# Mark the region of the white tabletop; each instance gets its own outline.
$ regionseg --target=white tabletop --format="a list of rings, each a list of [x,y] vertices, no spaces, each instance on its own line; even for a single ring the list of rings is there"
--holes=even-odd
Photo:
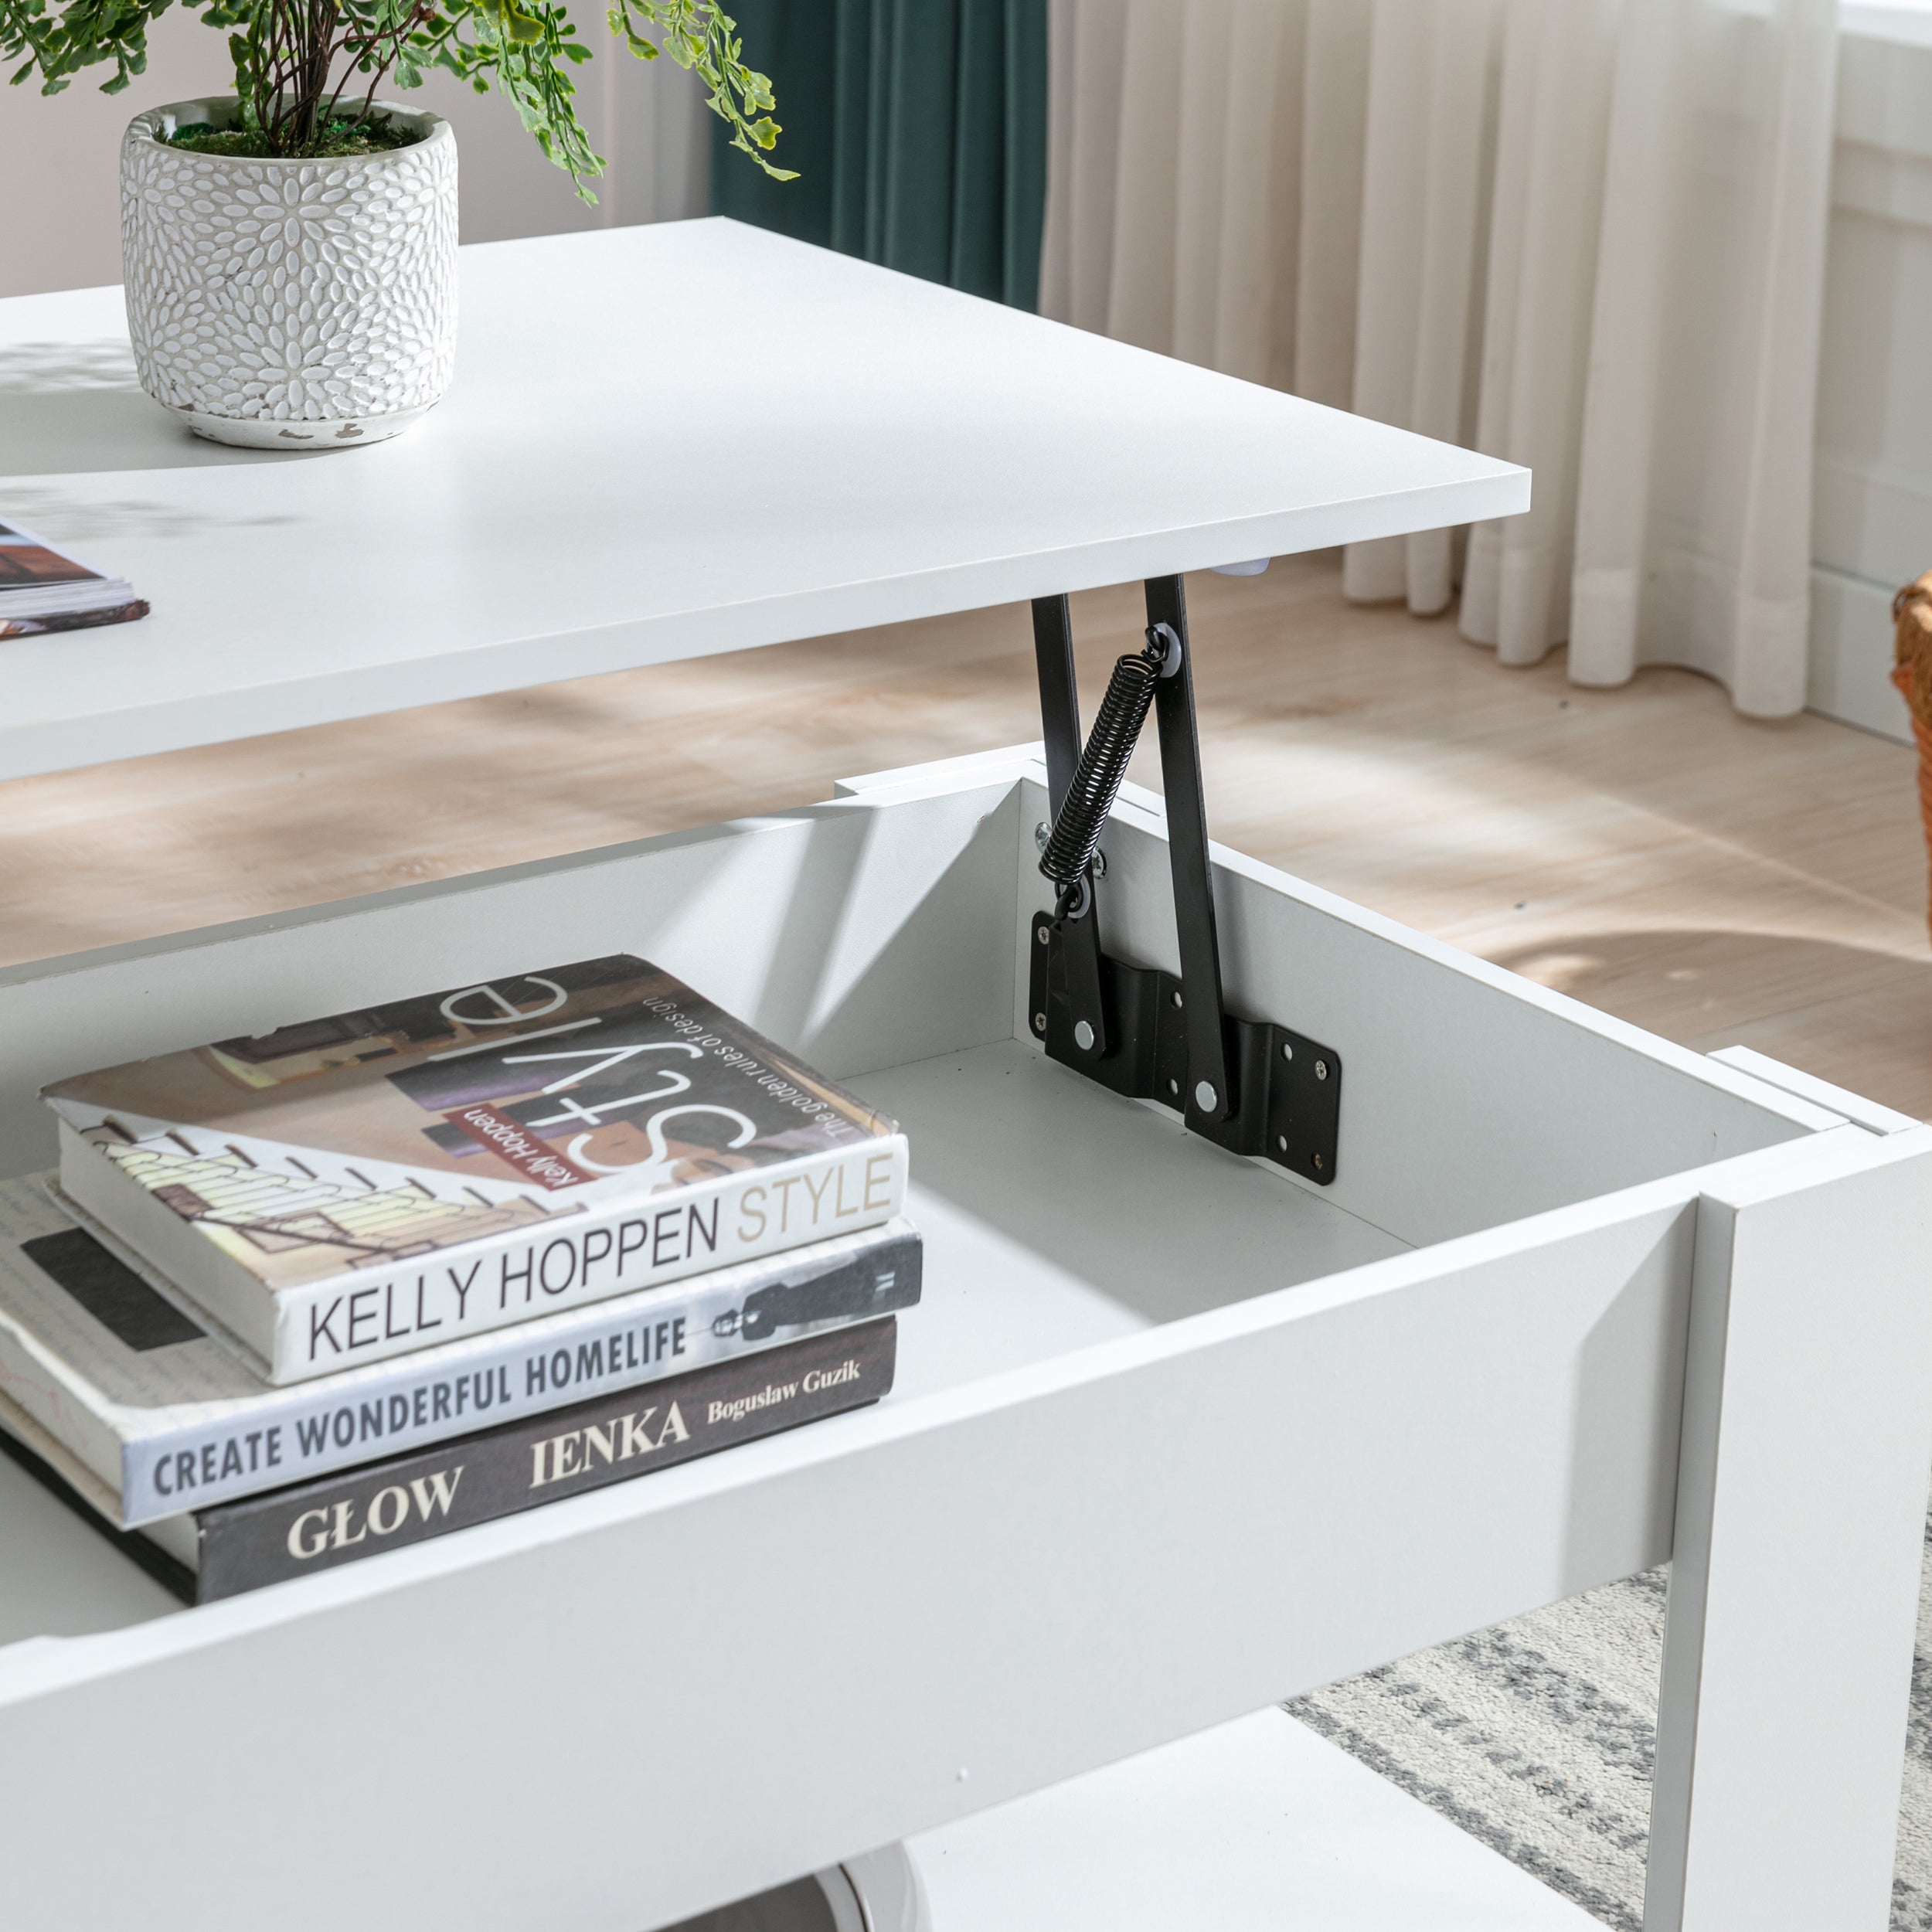
[[[465,248],[456,384],[440,409],[395,442],[318,455],[240,451],[198,440],[134,386],[117,288],[0,301],[0,510],[131,580],[154,614],[137,624],[0,641],[0,777],[21,775],[651,663],[1517,512],[1529,502],[1522,470],[732,223],[712,219]]]

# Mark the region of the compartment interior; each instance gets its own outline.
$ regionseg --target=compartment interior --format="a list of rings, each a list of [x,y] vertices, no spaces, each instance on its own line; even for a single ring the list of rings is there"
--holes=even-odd
[[[437,986],[624,949],[651,957],[896,1115],[913,1146],[912,1213],[927,1240],[925,1300],[902,1321],[897,1404],[1219,1305],[1300,1284],[1420,1245],[1791,1138],[1830,1121],[1817,1110],[1231,856],[1216,878],[1230,1006],[1332,1045],[1344,1066],[1339,1174],[1327,1190],[1187,1135],[1172,1112],[1115,1096],[1043,1056],[1025,1025],[1029,915],[1047,896],[1034,866],[1032,828],[1046,808],[1038,782],[1015,769],[867,787],[826,806],[0,973],[0,1172],[27,1173],[52,1165],[52,1126],[35,1095],[43,1082],[79,1069]],[[0,1642],[112,1628],[179,1609],[173,1599],[11,1463],[0,1460]],[[1104,930],[1110,951],[1172,971],[1176,957],[1164,832],[1156,801],[1127,798],[1108,833]]]

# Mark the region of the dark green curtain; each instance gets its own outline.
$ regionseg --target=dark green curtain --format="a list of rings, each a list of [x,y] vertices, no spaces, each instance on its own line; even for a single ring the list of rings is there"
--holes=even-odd
[[[772,77],[783,133],[775,159],[800,172],[799,180],[774,183],[727,145],[722,121],[713,128],[712,211],[1029,310],[1036,308],[1046,168],[1047,0],[737,0],[733,9],[749,63]]]

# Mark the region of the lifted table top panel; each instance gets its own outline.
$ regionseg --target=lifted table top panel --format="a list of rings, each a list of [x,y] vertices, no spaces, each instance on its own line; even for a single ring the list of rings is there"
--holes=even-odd
[[[155,608],[141,624],[0,642],[0,777],[44,771],[606,672],[1509,514],[1528,505],[1526,471],[725,220],[712,219],[465,248],[457,379],[446,403],[401,439],[350,452],[274,454],[197,440],[134,386],[118,288],[0,301],[0,510],[128,577]]]

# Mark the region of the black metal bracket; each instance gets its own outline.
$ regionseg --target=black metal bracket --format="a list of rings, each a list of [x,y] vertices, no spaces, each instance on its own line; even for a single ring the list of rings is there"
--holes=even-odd
[[[1341,1062],[1334,1051],[1281,1026],[1230,1016],[1224,1009],[1182,581],[1169,577],[1146,584],[1148,625],[1167,624],[1181,641],[1179,668],[1158,684],[1155,705],[1166,797],[1170,858],[1182,970],[1179,977],[1111,957],[1100,942],[1101,889],[1094,879],[1087,910],[1057,925],[1049,912],[1037,914],[1032,927],[1029,1015],[1048,1055],[1116,1092],[1175,1107],[1190,1130],[1235,1153],[1269,1158],[1317,1185],[1328,1185],[1336,1176]],[[1032,606],[1051,811],[1059,816],[1080,757],[1080,740],[1069,605],[1065,597],[1037,599]]]

